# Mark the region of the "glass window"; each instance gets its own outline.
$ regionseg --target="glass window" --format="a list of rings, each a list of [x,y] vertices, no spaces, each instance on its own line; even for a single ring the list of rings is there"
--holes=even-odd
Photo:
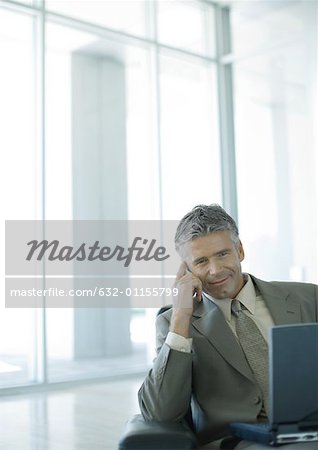
[[[221,177],[219,155],[218,124],[215,70],[214,65],[200,65],[162,55],[160,59],[161,124],[162,195],[163,213],[165,219],[173,219],[178,220],[195,205],[199,203],[206,203],[221,202]]]
[[[122,1],[112,0],[103,1],[95,0],[83,0],[79,1],[65,0],[45,0],[47,10],[53,11],[62,14],[107,27],[113,29],[118,30],[137,35],[144,35],[146,26],[145,15],[146,0],[120,0]]]
[[[214,19],[214,7],[195,1],[176,1],[157,1],[158,23],[158,38],[160,42],[167,45],[184,49],[197,53],[206,54],[210,56],[215,56]]]
[[[221,190],[218,131],[216,67],[206,58],[215,56],[214,21],[214,6],[201,1],[77,1],[47,0],[44,5],[49,13],[45,17],[45,59],[40,53],[42,35],[37,20],[42,21],[42,0],[26,1],[31,7],[7,2],[8,9],[0,7],[0,56],[3,63],[0,73],[0,121],[5,125],[0,136],[0,145],[2,149],[1,174],[2,191],[5,195],[2,211],[3,219],[43,219],[44,212],[46,220],[101,219],[178,219],[197,202],[221,202]],[[4,300],[0,306],[0,387],[44,381],[47,363],[48,382],[97,377],[144,370],[153,358],[156,309],[132,308],[138,305],[132,300],[128,309],[114,310],[59,308],[13,310],[5,309]],[[166,48],[159,54],[161,43],[178,48],[172,53]],[[100,37],[100,31],[112,30],[111,39]],[[43,98],[41,74],[45,73],[45,92]],[[198,58],[184,55],[183,50],[197,54]],[[156,20],[158,36],[146,34],[155,31]],[[134,35],[135,39],[126,39],[125,33]],[[70,287],[75,287],[76,278],[70,280]],[[45,141],[42,156],[42,134]],[[0,268],[4,277],[4,264]]]
[[[1,60],[0,81],[0,120],[1,124],[0,143],[1,152],[0,161],[0,189],[2,194],[0,227],[1,235],[4,236],[5,220],[37,219],[41,218],[41,208],[40,159],[35,137],[35,95],[34,80],[35,76],[33,44],[33,31],[34,23],[31,18],[0,9],[0,56]],[[36,377],[35,369],[36,365],[35,338],[35,312],[30,309],[5,309],[5,296],[2,294],[0,302],[0,386],[27,384],[35,381]],[[4,293],[5,268],[4,263],[4,258],[1,258],[0,266],[1,270],[1,289]],[[1,239],[1,254],[4,255],[4,240]]]
[[[127,175],[128,197],[128,219],[133,220],[142,220],[159,219],[159,188],[158,157],[156,141],[156,124],[154,80],[153,55],[152,51],[128,47],[126,51],[126,97],[127,119],[126,125],[127,139]]]
[[[248,29],[250,25],[257,29],[253,43],[265,36],[269,26],[273,27],[273,33],[268,36],[266,53],[259,49],[257,53],[234,63],[235,97],[235,116],[239,217],[242,239],[246,247],[246,267],[268,279],[286,279],[315,281],[317,270],[317,221],[315,205],[317,201],[315,141],[315,126],[314,117],[317,82],[317,29],[315,25],[316,2],[286,3],[279,8],[267,1],[267,13],[251,17],[245,10],[242,19]],[[242,28],[233,27],[233,41],[241,42],[241,52],[251,48],[242,44],[240,35]],[[277,38],[283,34],[284,44]]]
[[[158,218],[158,209],[153,197],[158,196],[154,139],[151,98],[151,55],[147,49],[116,45],[93,35],[50,23],[47,28],[47,119],[46,202],[48,219],[143,219]],[[148,357],[146,342],[147,323],[141,333],[140,324],[144,324],[147,314],[142,310],[96,310],[89,308],[81,310],[65,309],[47,310],[47,332],[49,381],[59,381],[64,379],[102,376],[128,370],[134,371],[138,367],[147,365]]]

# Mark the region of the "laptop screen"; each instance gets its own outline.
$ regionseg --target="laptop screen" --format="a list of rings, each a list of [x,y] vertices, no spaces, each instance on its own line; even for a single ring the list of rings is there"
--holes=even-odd
[[[269,401],[270,406],[269,419],[271,423],[277,424],[301,422],[311,415],[318,414],[318,324],[299,324],[295,325],[290,325],[276,326],[271,329],[269,335]]]

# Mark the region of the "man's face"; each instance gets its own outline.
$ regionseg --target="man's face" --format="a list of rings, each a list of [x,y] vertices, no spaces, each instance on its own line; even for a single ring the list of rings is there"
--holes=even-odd
[[[217,299],[235,298],[238,293],[244,285],[244,280],[241,269],[241,262],[244,258],[244,251],[241,242],[235,244],[231,238],[231,233],[228,231],[216,231],[185,244],[185,261],[192,274],[200,279],[203,287],[203,291]]]

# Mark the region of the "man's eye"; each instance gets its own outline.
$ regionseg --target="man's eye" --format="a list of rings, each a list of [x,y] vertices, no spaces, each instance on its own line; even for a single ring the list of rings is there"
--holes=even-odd
[[[224,257],[224,256],[228,255],[228,252],[226,251],[222,252],[220,252],[219,255],[220,257]]]
[[[205,263],[207,261],[203,259],[201,260],[196,261],[195,265],[201,265]]]

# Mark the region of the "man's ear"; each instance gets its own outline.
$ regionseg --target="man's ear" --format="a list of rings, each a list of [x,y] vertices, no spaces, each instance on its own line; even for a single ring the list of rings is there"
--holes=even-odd
[[[244,249],[241,241],[239,241],[238,248],[238,253],[240,261],[241,263],[244,260],[245,256]]]

